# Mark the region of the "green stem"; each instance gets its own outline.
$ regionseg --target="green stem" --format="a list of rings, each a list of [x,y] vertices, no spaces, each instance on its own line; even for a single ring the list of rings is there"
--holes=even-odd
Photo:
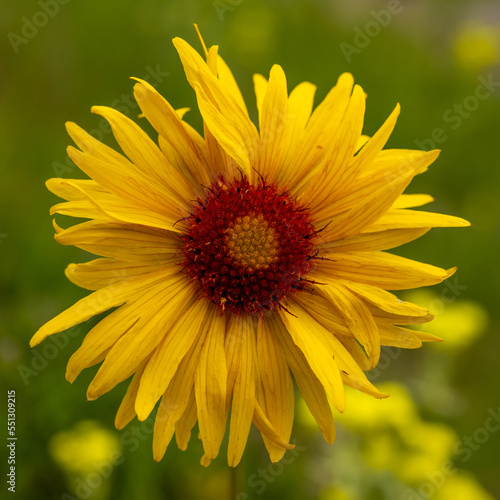
[[[229,476],[229,500],[236,500],[242,491],[242,485],[243,487],[242,480],[242,465],[241,463],[236,467],[230,467]]]

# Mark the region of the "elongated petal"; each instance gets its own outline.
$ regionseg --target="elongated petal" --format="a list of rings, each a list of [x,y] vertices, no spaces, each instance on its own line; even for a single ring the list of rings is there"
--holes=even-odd
[[[257,330],[257,361],[263,389],[263,396],[267,417],[281,440],[287,442],[289,441],[293,423],[294,409],[294,398],[293,385],[288,367],[282,350],[267,322],[260,321]],[[266,447],[270,453],[271,461],[279,461],[285,452],[282,448],[266,443]]]
[[[432,196],[425,194],[403,194],[393,204],[392,208],[409,208],[418,207],[432,202],[435,200]]]
[[[390,210],[375,222],[363,228],[362,232],[374,232],[392,229],[400,229],[442,227],[465,227],[470,226],[469,222],[461,218],[443,214],[394,208]]]
[[[341,126],[325,146],[325,154],[321,164],[312,174],[309,179],[310,183],[305,195],[310,200],[310,208],[313,214],[316,208],[322,205],[330,198],[337,198],[339,190],[343,190],[354,181],[359,170],[353,168],[353,159],[362,129],[365,111],[365,98],[364,93],[360,86],[356,85],[352,95]]]
[[[175,431],[177,446],[182,450],[186,450],[191,437],[191,432],[197,421],[197,410],[194,390],[192,390],[187,407],[182,415],[175,425]]]
[[[100,313],[123,304],[132,296],[141,290],[144,290],[168,277],[172,271],[160,271],[151,275],[146,278],[140,277],[110,285],[95,292],[80,300],[60,314],[48,322],[39,329],[30,341],[30,346],[32,347],[38,344],[46,338],[51,335],[65,330],[83,322]]]
[[[89,387],[87,391],[87,399],[95,399],[110,390],[133,373],[145,357],[149,356],[161,341],[166,333],[172,328],[186,304],[194,294],[195,289],[192,284],[188,284],[184,276],[177,275],[165,283],[165,289],[152,299],[148,304],[147,309],[138,320],[120,339],[111,349]]]
[[[345,398],[343,385],[339,369],[335,359],[331,356],[320,339],[321,335],[317,332],[322,328],[311,316],[304,314],[304,310],[294,307],[290,314],[285,312],[280,313],[280,316],[295,345],[301,350],[311,368],[322,384],[331,403],[342,413],[345,409]]]
[[[58,213],[75,217],[92,218],[98,220],[103,220],[156,228],[176,232],[182,232],[186,225],[183,220],[186,214],[182,210],[170,217],[165,213],[161,213],[142,207],[130,203],[111,193],[105,193],[94,190],[86,191],[85,186],[65,180],[65,184],[73,190],[80,193],[82,197],[82,201],[73,201],[59,204],[51,208],[51,214]]]
[[[135,401],[143,371],[148,360],[146,359],[138,368],[130,384],[117,412],[115,419],[115,427],[119,430],[123,429],[136,415],[135,408]]]
[[[69,264],[65,270],[65,273],[69,280],[78,286],[91,290],[96,290],[113,284],[119,281],[158,271],[164,269],[169,265],[176,266],[175,262],[167,264],[165,260],[154,263],[147,261],[132,261],[117,259],[105,259],[98,259],[82,264]]]
[[[145,369],[136,401],[136,410],[139,420],[145,420],[153,409],[156,403],[167,388],[184,357],[190,349],[198,334],[207,313],[209,305],[208,301],[198,300],[185,310],[183,314],[169,331],[153,353],[149,362]]]
[[[357,234],[364,228],[380,218],[391,206],[408,185],[412,179],[413,173],[409,173],[403,175],[377,190],[346,212],[340,214],[317,222],[319,225],[327,223],[330,224],[326,228],[322,237],[325,241],[335,240]]]
[[[210,175],[210,171],[203,159],[203,154],[195,142],[176,111],[148,82],[139,79],[138,82],[134,87],[134,95],[142,111],[147,119],[168,144],[172,147],[182,161],[182,165],[187,173],[199,184],[208,185],[215,179]]]
[[[391,313],[403,315],[425,316],[428,314],[428,310],[420,306],[407,302],[403,301],[394,295],[378,287],[342,280],[342,284],[344,285],[361,298],[379,308]]]
[[[82,223],[65,230],[60,230],[56,227],[57,232],[55,240],[64,245],[73,245],[95,254],[107,257],[118,258],[134,261],[148,260],[150,262],[157,260],[164,260],[168,257],[172,257],[179,254],[182,243],[178,236],[171,232],[154,230],[144,227],[137,228],[122,224],[97,221],[92,220]]]
[[[425,228],[407,229],[395,229],[381,230],[377,232],[368,232],[336,240],[332,240],[324,242],[322,240],[323,236],[320,233],[320,247],[326,252],[338,252],[343,253],[361,251],[359,252],[386,250],[394,248],[414,240],[422,236],[429,231],[430,228]],[[326,235],[324,239],[330,239]]]
[[[142,315],[145,308],[165,287],[163,283],[171,278],[165,274],[161,274],[161,281],[150,283],[148,287],[137,290],[126,299],[127,303],[111,313],[94,326],[85,337],[79,349],[73,354],[68,363],[66,373],[67,380],[72,383],[82,370],[100,362],[103,358],[119,339],[131,329]],[[121,283],[105,288],[108,293],[112,293],[114,289],[118,291]]]
[[[282,440],[278,435],[273,426],[265,414],[258,401],[255,401],[255,409],[253,418],[253,422],[264,438],[267,448],[270,454],[270,458],[272,463],[279,461],[282,457],[286,450],[294,448],[294,445]]]
[[[313,334],[318,348],[322,348],[326,356],[330,357],[335,363],[339,370],[342,381],[347,385],[378,398],[382,398],[387,396],[378,391],[368,380],[358,364],[354,359],[350,353],[338,339],[335,331],[328,330],[321,322],[317,320],[307,311],[302,303],[302,296],[297,296],[294,300],[289,302],[288,307],[290,312],[307,323],[310,327],[309,331]],[[296,326],[298,329],[298,322]]]
[[[246,105],[238,85],[231,70],[222,57],[219,54],[217,57],[217,72],[219,80],[221,81],[227,91],[230,93],[232,97],[238,104],[248,117],[248,113]]]
[[[277,172],[281,165],[281,160],[284,151],[284,147],[289,130],[287,126],[289,119],[288,101],[286,77],[282,69],[279,65],[274,65],[271,70],[269,80],[260,110],[260,115],[259,119],[260,127],[259,164],[259,173],[265,177],[269,182],[273,182],[276,177]]]
[[[380,354],[380,340],[377,326],[370,311],[363,301],[355,295],[345,286],[338,282],[332,282],[322,289],[328,296],[337,309],[340,311],[354,337],[363,345],[369,357],[372,368],[376,366],[379,360]]]
[[[281,348],[285,355],[287,363],[292,371],[298,387],[308,407],[318,424],[324,438],[330,444],[334,442],[335,438],[335,428],[331,409],[323,386],[310,367],[300,348],[296,346],[282,322],[278,318],[270,317],[269,322],[273,332],[276,336]]]
[[[291,180],[296,178],[297,172],[293,170],[293,165],[298,152],[302,150],[302,146],[305,139],[305,129],[310,118],[312,110],[316,86],[308,82],[302,82],[293,89],[289,96],[288,103],[288,108],[287,133],[283,140],[283,156],[281,162],[281,167],[276,174],[278,182],[282,185],[289,185]],[[299,175],[306,175],[306,171],[302,171]]]
[[[200,360],[195,373],[195,393],[200,435],[206,457],[211,460],[218,455],[220,446],[223,438],[226,425],[226,412],[225,405],[226,395],[227,373],[224,351],[224,341],[226,326],[225,317],[219,317],[212,324],[201,353]]]
[[[440,283],[454,273],[455,269],[445,270],[434,266],[398,256],[382,252],[360,252],[356,253],[343,253],[327,254],[328,260],[322,261],[320,269],[311,271],[311,276],[321,280],[321,276],[326,276],[332,278],[340,278],[379,287],[388,290],[399,290],[432,285]]]
[[[231,316],[228,325],[227,337],[233,337],[232,348],[237,353],[231,357],[232,364],[228,364],[228,380],[234,379],[229,436],[228,451],[228,464],[234,468],[240,461],[245,448],[254,412],[255,402],[255,335],[253,318],[249,316]],[[234,362],[238,360],[238,365]]]
[[[192,392],[194,389],[194,379],[197,366],[199,362],[201,350],[213,323],[220,314],[216,307],[210,307],[207,315],[199,332],[197,339],[193,342],[192,347],[183,359],[175,375],[164,394],[158,409],[155,424],[153,440],[153,456],[156,461],[161,460],[174,434],[176,425],[179,421],[188,407]]]

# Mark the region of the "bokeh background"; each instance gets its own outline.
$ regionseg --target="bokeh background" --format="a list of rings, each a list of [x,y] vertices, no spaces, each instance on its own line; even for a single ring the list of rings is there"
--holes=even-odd
[[[281,0],[86,0],[2,0],[0,23],[0,146],[1,190],[0,235],[1,325],[2,422],[7,419],[7,390],[16,390],[17,420],[17,499],[229,499],[229,475],[224,453],[206,470],[198,463],[203,451],[195,436],[187,452],[180,452],[172,442],[161,464],[151,459],[152,424],[133,422],[123,432],[113,429],[114,416],[127,384],[91,403],[85,401],[85,391],[97,368],[86,370],[72,386],[64,380],[65,365],[92,323],[57,336],[30,351],[28,339],[43,323],[86,294],[64,278],[66,264],[91,259],[84,251],[55,244],[48,208],[58,200],[43,187],[46,178],[80,176],[64,154],[69,141],[63,122],[73,120],[110,145],[113,135],[89,109],[94,104],[113,106],[134,119],[139,112],[132,99],[132,76],[147,77],[176,107],[191,106],[189,121],[199,129],[201,120],[170,39],[179,35],[198,47],[192,23],[197,22],[208,44],[217,44],[235,74],[255,116],[252,73],[268,74],[273,62],[283,65],[291,88],[306,79],[318,85],[317,101],[324,97],[342,71],[351,71],[368,94],[365,133],[374,133],[399,101],[403,111],[388,147],[443,150],[437,162],[407,190],[432,194],[436,199],[429,209],[468,218],[472,228],[435,230],[396,253],[445,267],[458,266],[458,273],[446,284],[409,293],[404,296],[430,307],[437,320],[426,328],[446,340],[411,352],[387,348],[370,378],[392,397],[381,402],[349,391],[346,413],[338,418],[336,444],[326,446],[303,404],[299,400],[293,436],[298,447],[280,463],[271,466],[259,436],[251,434],[243,464],[236,471],[238,500],[274,498],[336,500],[379,499],[490,500],[500,497],[499,299],[500,125],[500,4],[495,0],[389,0],[385,1]],[[7,468],[3,437],[1,471]]]

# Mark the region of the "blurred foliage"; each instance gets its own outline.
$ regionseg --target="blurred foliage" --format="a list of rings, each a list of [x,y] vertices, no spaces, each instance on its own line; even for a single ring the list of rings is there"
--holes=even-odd
[[[446,341],[409,352],[385,349],[381,365],[369,376],[392,396],[380,402],[350,391],[346,414],[339,418],[336,445],[326,445],[298,399],[298,415],[293,434],[297,447],[282,463],[271,465],[258,437],[252,433],[244,462],[237,470],[243,498],[318,498],[322,500],[500,498],[498,467],[500,432],[484,431],[490,412],[498,412],[498,307],[500,216],[499,124],[500,108],[500,5],[496,0],[388,1],[274,0],[148,0],[142,1],[4,0],[0,20],[0,139],[2,186],[0,230],[0,333],[2,390],[17,390],[17,498],[175,499],[227,497],[230,478],[223,453],[207,470],[200,466],[201,446],[195,436],[185,453],[171,444],[162,463],[153,462],[151,450],[152,422],[132,423],[120,433],[113,429],[113,419],[127,384],[89,404],[84,392],[96,369],[86,370],[71,387],[64,379],[65,364],[95,320],[48,340],[31,351],[27,341],[40,325],[87,293],[68,283],[62,272],[67,264],[90,259],[84,251],[55,244],[48,208],[57,201],[43,186],[46,178],[81,176],[67,160],[64,149],[69,142],[63,124],[70,119],[114,145],[113,139],[98,117],[88,113],[92,104],[113,105],[131,117],[138,115],[128,77],[149,75],[175,107],[191,106],[188,120],[199,129],[201,120],[170,39],[178,35],[197,45],[192,23],[197,22],[208,44],[216,43],[235,73],[255,119],[252,73],[268,74],[273,62],[283,65],[291,88],[304,79],[316,83],[318,103],[343,71],[350,71],[369,95],[365,131],[369,134],[378,128],[399,100],[403,111],[388,147],[443,149],[440,159],[411,185],[408,192],[428,192],[437,199],[428,209],[469,218],[472,228],[436,230],[395,252],[440,266],[459,266],[450,283],[401,296],[434,308],[436,322],[427,328]]]

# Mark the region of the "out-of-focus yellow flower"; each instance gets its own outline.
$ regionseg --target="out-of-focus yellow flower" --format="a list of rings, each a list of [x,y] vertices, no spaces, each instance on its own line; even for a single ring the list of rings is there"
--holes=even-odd
[[[494,500],[494,497],[485,490],[471,474],[461,471],[448,477],[442,487],[436,490],[433,500],[447,500],[451,499],[456,500]]]
[[[348,428],[364,434],[364,439],[362,452],[365,462],[374,469],[389,470],[402,480],[409,483],[418,483],[424,479],[426,471],[439,469],[444,461],[450,456],[454,444],[458,439],[454,432],[445,425],[425,422],[420,419],[416,406],[408,392],[401,385],[394,383],[381,384],[381,390],[390,394],[384,405],[378,405],[376,401],[349,390],[349,411],[338,419]]]
[[[462,69],[473,72],[481,70],[484,67],[500,61],[500,32],[498,26],[487,26],[476,22],[464,25],[457,33],[452,43],[452,48],[455,60]]]
[[[365,430],[370,433],[383,427],[390,428],[398,428],[408,426],[418,419],[416,408],[414,403],[410,396],[403,386],[395,383],[385,383],[380,385],[384,393],[391,395],[384,401],[384,405],[377,404],[379,400],[370,401],[370,399],[357,394],[353,391],[346,392],[349,403],[349,409],[345,414],[339,415],[339,419],[345,426],[354,430]]]
[[[57,433],[52,438],[49,444],[50,453],[53,459],[58,463],[60,467],[68,472],[83,474],[91,472],[95,469],[95,464],[109,461],[112,455],[120,452],[121,448],[119,440],[114,433],[91,421],[81,421],[74,429]]]
[[[488,324],[488,315],[485,309],[477,302],[466,300],[457,300],[452,302],[447,298],[443,299],[434,292],[427,290],[418,290],[407,293],[406,297],[411,301],[416,301],[426,307],[435,318],[433,322],[428,325],[419,325],[419,328],[442,338],[446,341],[433,344],[441,349],[461,349],[469,346],[483,334]]]
[[[406,451],[399,456],[399,463],[395,463],[395,469],[393,469],[397,476],[405,482],[414,484],[420,482],[425,478],[428,471],[441,470],[444,463],[448,461],[452,454],[453,446],[457,442],[458,438],[452,428],[443,424],[435,423],[421,422],[412,428],[401,428],[401,437]]]
[[[320,493],[319,500],[356,500],[357,497],[353,495],[353,493],[348,490],[344,488],[335,487],[331,487],[326,490]]]

